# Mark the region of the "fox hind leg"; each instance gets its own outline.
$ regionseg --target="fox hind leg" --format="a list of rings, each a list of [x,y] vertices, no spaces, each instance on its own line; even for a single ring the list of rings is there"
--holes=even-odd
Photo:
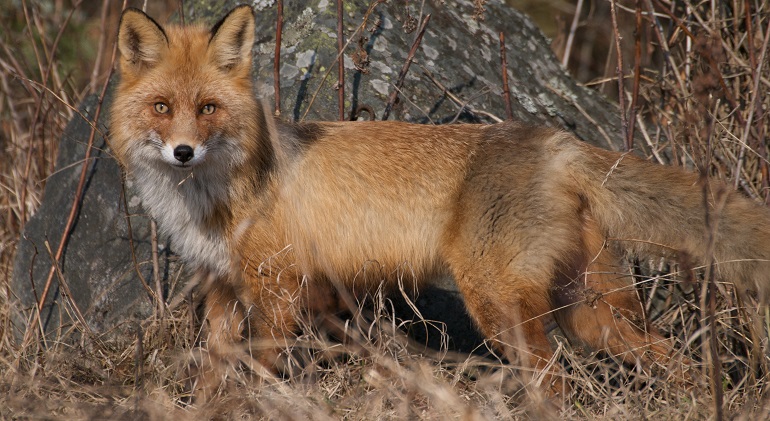
[[[583,214],[583,257],[577,267],[568,268],[557,276],[553,292],[556,321],[573,344],[585,346],[593,351],[604,351],[628,364],[640,363],[648,368],[656,363],[670,369],[674,352],[672,341],[664,337],[648,323],[643,306],[629,277],[620,271],[620,259],[604,243],[604,237],[590,215]],[[692,380],[684,378],[681,364],[679,372],[684,382]],[[681,362],[687,367],[689,361],[684,357]]]
[[[647,323],[642,306],[631,283],[617,278],[619,274],[591,272],[572,282],[580,283],[576,292],[571,288],[567,288],[567,292],[557,287],[554,295],[556,308],[555,315],[558,324],[573,343],[584,345],[593,350],[603,350],[622,359],[624,363],[632,364],[639,360],[647,364],[666,361],[672,349],[668,341]],[[591,267],[588,271],[596,271],[598,267]]]

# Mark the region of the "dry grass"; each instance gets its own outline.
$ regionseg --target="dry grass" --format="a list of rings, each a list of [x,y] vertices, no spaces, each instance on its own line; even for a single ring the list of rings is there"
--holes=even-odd
[[[109,40],[99,41],[102,8],[76,3],[73,15],[63,1],[34,3],[25,13],[20,9],[0,10],[0,24],[11,29],[0,40],[0,215],[0,419],[249,419],[434,419],[551,418],[634,419],[700,419],[716,417],[715,396],[707,380],[712,377],[707,348],[709,338],[701,284],[682,283],[675,266],[662,262],[645,262],[639,287],[655,325],[678,342],[677,349],[699,363],[704,378],[685,392],[667,378],[677,367],[656,367],[650,372],[623,366],[601,356],[583,354],[556,337],[559,361],[565,367],[574,390],[560,410],[545,400],[521,373],[493,359],[426,350],[405,337],[397,327],[406,323],[392,316],[387,301],[377,294],[360,308],[368,315],[349,327],[344,343],[332,341],[310,324],[288,353],[305,361],[291,376],[282,379],[259,377],[244,360],[221,395],[202,408],[190,403],[190,370],[204,355],[195,355],[200,326],[190,325],[186,304],[163,319],[149,318],[135,328],[136,335],[98,344],[61,334],[44,347],[34,344],[21,348],[11,333],[11,312],[19,310],[10,292],[11,261],[22,227],[39,204],[46,178],[52,173],[58,136],[85,92],[98,90],[106,75]],[[770,70],[763,60],[770,31],[770,6],[764,1],[706,2],[670,5],[656,0],[657,19],[664,36],[658,36],[649,16],[642,16],[639,58],[634,48],[635,2],[620,2],[619,16],[626,67],[625,104],[637,104],[637,113],[626,114],[654,160],[671,161],[676,165],[705,168],[711,175],[728,180],[759,202],[768,202],[768,125]],[[722,374],[723,414],[744,419],[768,419],[768,345],[766,319],[753,314],[750,303],[740,303],[728,285],[721,285],[715,320]],[[593,18],[578,26],[569,66],[588,83],[617,96],[613,35],[608,24],[601,35],[579,32],[603,30],[589,22],[609,18],[602,2],[581,16]],[[636,82],[633,70],[637,61],[641,69]],[[595,66],[597,56],[603,57],[605,66]],[[104,19],[114,18],[115,10],[108,10]],[[566,37],[569,23],[559,32]]]

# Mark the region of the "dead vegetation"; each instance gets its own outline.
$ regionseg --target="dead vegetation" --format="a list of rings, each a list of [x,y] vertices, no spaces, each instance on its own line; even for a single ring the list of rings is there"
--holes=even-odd
[[[562,408],[556,408],[532,387],[532,382],[496,359],[427,350],[409,341],[397,327],[407,323],[394,317],[386,299],[376,293],[352,313],[365,312],[359,323],[350,325],[345,342],[332,341],[310,324],[289,352],[305,359],[301,369],[286,378],[260,377],[244,362],[221,395],[203,407],[190,402],[190,377],[201,327],[190,323],[187,303],[161,318],[153,316],[135,326],[133,335],[108,342],[74,339],[70,331],[60,331],[52,340],[20,343],[14,335],[12,312],[32,321],[32,312],[19,307],[10,290],[12,257],[25,222],[39,205],[45,181],[54,170],[57,141],[65,124],[74,116],[73,107],[89,92],[99,92],[108,73],[112,44],[104,27],[120,13],[116,5],[59,1],[21,2],[19,6],[0,9],[0,24],[7,28],[0,39],[0,208],[0,419],[249,419],[484,419],[505,418],[680,419],[722,418],[759,419],[769,418],[767,312],[737,298],[728,284],[686,281],[693,278],[686,264],[659,261],[635,262],[619,270],[641,274],[638,286],[654,325],[677,342],[677,348],[696,362],[702,375],[691,390],[681,390],[668,377],[677,367],[658,367],[650,371],[621,365],[601,355],[585,355],[556,336],[557,354],[574,389]],[[661,0],[598,1],[583,4],[574,26],[569,15],[556,33],[554,48],[585,83],[623,101],[624,133],[615,134],[646,148],[651,160],[689,167],[725,180],[758,202],[770,203],[768,186],[769,70],[770,4],[760,0],[690,2]],[[625,66],[617,71],[617,51],[622,52]],[[710,284],[720,291],[716,296],[706,294]],[[718,364],[714,364],[711,344],[717,346]],[[178,6],[169,0],[166,11]]]

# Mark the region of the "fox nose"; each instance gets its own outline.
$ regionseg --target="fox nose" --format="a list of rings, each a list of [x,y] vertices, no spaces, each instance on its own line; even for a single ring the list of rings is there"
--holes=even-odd
[[[193,148],[187,145],[179,145],[174,149],[173,153],[175,158],[182,163],[185,163],[189,161],[194,157],[194,153]]]

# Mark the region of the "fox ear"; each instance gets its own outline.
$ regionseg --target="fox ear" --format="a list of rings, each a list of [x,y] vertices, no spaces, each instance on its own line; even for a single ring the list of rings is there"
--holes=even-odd
[[[158,62],[162,54],[168,47],[168,39],[164,31],[159,24],[139,9],[129,8],[124,11],[121,17],[118,34],[118,47],[122,58],[121,63],[121,68],[127,70],[132,67],[135,71],[144,66],[151,67]]]
[[[232,10],[219,22],[212,28],[208,51],[211,59],[217,66],[224,70],[230,70],[236,68],[242,68],[246,70],[250,70],[252,58],[252,49],[255,38],[255,19],[253,9],[247,5],[241,5]]]

